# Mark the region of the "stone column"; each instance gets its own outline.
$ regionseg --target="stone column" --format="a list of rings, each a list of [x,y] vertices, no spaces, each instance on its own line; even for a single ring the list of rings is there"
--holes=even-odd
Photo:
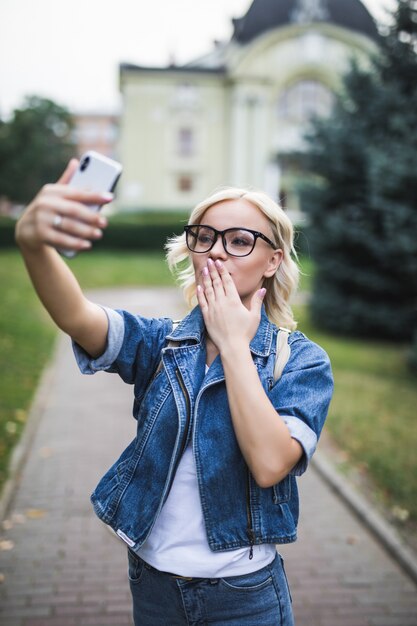
[[[236,85],[232,87],[231,102],[230,146],[230,183],[237,186],[245,186],[248,184],[247,175],[247,170],[248,144],[247,140],[248,128],[248,122],[246,98],[244,89],[240,85]]]

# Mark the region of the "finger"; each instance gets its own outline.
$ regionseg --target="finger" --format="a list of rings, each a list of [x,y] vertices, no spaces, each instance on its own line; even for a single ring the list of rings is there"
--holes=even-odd
[[[216,266],[212,259],[208,259],[207,264],[212,284],[213,289],[216,296],[218,298],[224,295],[224,289],[222,281]]]
[[[63,215],[62,210],[59,212],[48,212],[42,216],[42,221],[45,225],[39,227],[44,233],[43,237],[46,242],[57,247],[68,249],[80,250],[90,248],[91,242],[101,238],[103,233],[101,229],[74,218]]]
[[[67,184],[75,172],[78,166],[79,162],[77,159],[73,158],[69,162],[66,168],[60,177],[57,182],[59,184]]]
[[[102,205],[110,202],[114,199],[114,195],[110,192],[104,192],[90,191],[74,188],[66,184],[55,184],[51,185],[45,185],[43,189],[43,193],[48,196],[52,195],[55,196],[59,195],[61,197],[83,203],[85,205]]]
[[[61,215],[61,217],[67,217],[74,220],[77,220],[93,227],[104,227],[108,224],[106,218],[97,212],[90,209],[83,204],[75,201],[71,201],[57,196],[51,196],[43,199],[42,203],[44,208],[48,210],[48,213]]]
[[[220,260],[216,260],[215,264],[223,285],[224,291],[227,296],[239,296],[234,282],[230,274],[227,269],[224,265]]]
[[[253,295],[251,299],[250,308],[251,313],[255,313],[256,315],[260,317],[263,302],[266,292],[266,290],[267,289],[263,288],[257,291]]]
[[[208,267],[204,267],[202,271],[202,285],[204,290],[204,294],[206,299],[208,303],[215,302],[215,293],[213,288],[212,279]]]
[[[88,249],[92,247],[92,243],[90,240],[77,237],[60,231],[55,228],[50,227],[47,232],[44,238],[44,242],[55,247],[59,249],[72,250],[79,251]]]
[[[101,229],[76,219],[69,217],[64,217],[60,214],[56,213],[50,223],[51,228],[59,231],[64,234],[87,240],[96,240],[101,238],[103,234]],[[56,222],[58,217],[58,223]]]
[[[197,299],[199,305],[204,317],[208,310],[208,306],[203,287],[201,285],[197,285],[196,291]]]
[[[42,241],[48,244],[66,248],[79,250],[91,247],[91,241],[102,238],[102,231],[95,222],[88,224],[78,219],[78,213],[74,213],[77,217],[74,219],[71,215],[71,211],[74,207],[65,200],[53,198],[48,198],[43,200],[42,210],[38,212],[36,223],[37,236]],[[88,214],[88,210],[82,205],[80,205],[82,212],[86,212],[88,218],[93,217]]]

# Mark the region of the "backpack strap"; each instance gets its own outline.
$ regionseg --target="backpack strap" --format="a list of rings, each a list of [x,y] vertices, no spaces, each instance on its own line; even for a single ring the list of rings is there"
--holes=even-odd
[[[182,320],[174,320],[173,323],[173,327],[171,332],[175,331],[177,327],[178,327]],[[167,347],[173,347],[177,345],[178,345],[179,342],[174,340],[172,340],[168,342]]]
[[[277,382],[280,378],[285,367],[289,359],[290,353],[290,347],[288,341],[291,331],[283,327],[279,327],[277,335],[276,354],[276,358],[274,370],[274,382]]]

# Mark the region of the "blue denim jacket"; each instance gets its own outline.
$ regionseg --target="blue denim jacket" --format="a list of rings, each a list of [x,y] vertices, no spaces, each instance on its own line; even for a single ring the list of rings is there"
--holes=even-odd
[[[205,328],[200,310],[197,306],[174,330],[171,319],[148,319],[122,311],[106,310],[109,320],[108,346],[105,353],[94,361],[76,344],[75,351],[81,371],[89,375],[99,370],[118,373],[125,382],[134,385],[133,415],[137,420],[137,435],[99,483],[91,497],[94,508],[101,520],[112,527],[134,550],[138,550],[148,536],[170,490],[177,466],[185,447],[191,439],[196,463],[199,490],[209,546],[214,551],[224,551],[264,543],[286,543],[295,541],[299,506],[295,476],[303,474],[314,451],[325,420],[333,389],[333,382],[329,359],[324,351],[298,331],[289,336],[291,354],[280,380],[274,384],[273,372],[276,356],[276,328],[268,319],[263,309],[257,333],[249,346],[265,392],[294,437],[300,442],[304,451],[302,459],[282,481],[270,488],[260,488],[251,475],[237,443],[228,404],[224,374],[220,356],[216,358],[206,374]],[[164,366],[157,371],[161,358]],[[176,345],[167,346],[170,339]]]

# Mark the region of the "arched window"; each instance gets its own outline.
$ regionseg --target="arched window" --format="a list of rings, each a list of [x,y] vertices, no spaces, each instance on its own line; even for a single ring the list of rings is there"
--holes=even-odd
[[[325,116],[330,113],[334,99],[333,93],[325,86],[321,83],[315,80],[302,80],[293,84],[281,93],[278,99],[278,117],[283,120],[296,122],[300,123],[309,121],[314,116]]]

